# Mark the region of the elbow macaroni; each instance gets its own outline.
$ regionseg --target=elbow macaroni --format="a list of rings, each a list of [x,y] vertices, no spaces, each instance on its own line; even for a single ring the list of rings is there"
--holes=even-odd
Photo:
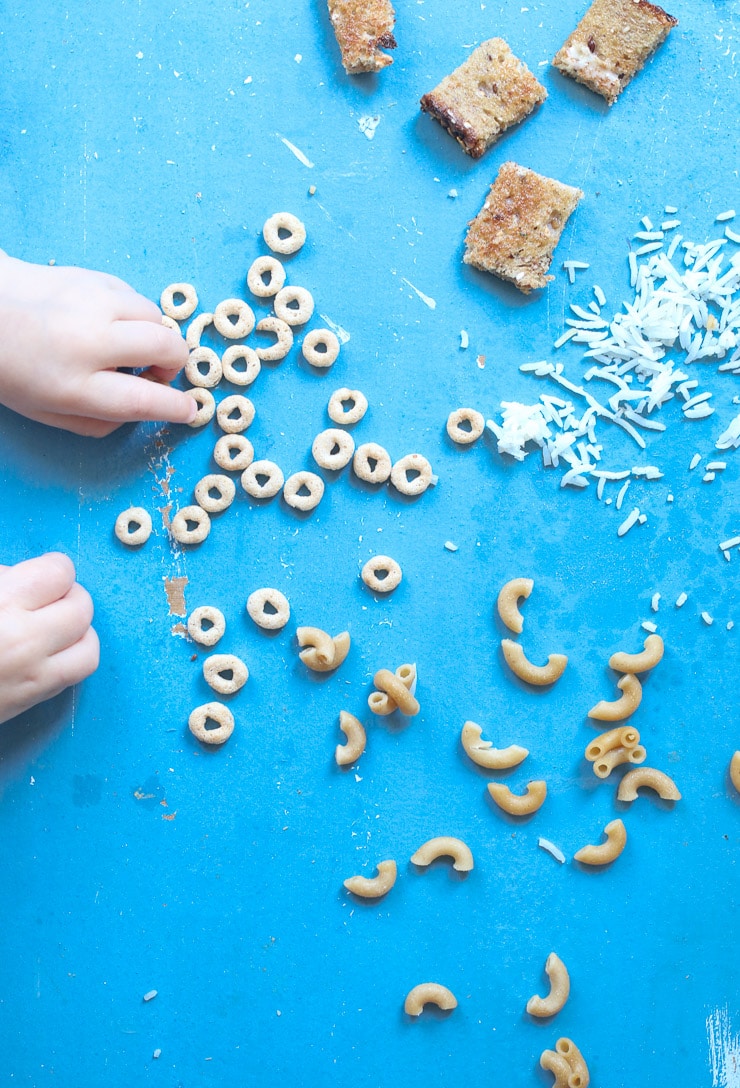
[[[735,789],[740,793],[740,751],[736,751],[733,755],[730,762],[729,773],[731,781]]]
[[[404,1004],[404,1010],[407,1015],[418,1016],[422,1013],[425,1004],[429,1003],[437,1005],[441,1010],[450,1010],[457,1007],[457,1000],[452,992],[446,987],[437,983],[428,982],[419,984],[412,989],[407,995]]]
[[[342,632],[338,635],[333,637],[318,628],[303,626],[296,629],[296,636],[300,647],[305,647],[299,654],[300,659],[313,671],[324,672],[332,671],[340,666],[345,659],[350,647],[350,637],[347,631]]]
[[[607,864],[616,859],[622,852],[626,844],[627,836],[625,827],[621,819],[614,819],[603,828],[608,840],[604,843],[596,845],[588,845],[580,849],[574,856],[574,860],[590,866],[599,866]]]
[[[668,775],[661,771],[650,767],[640,767],[627,772],[620,782],[617,794],[618,801],[631,802],[637,798],[639,788],[645,786],[655,791],[662,799],[675,801],[681,799],[681,794],[674,782]]]
[[[588,716],[597,720],[612,721],[618,721],[626,719],[639,707],[642,697],[642,685],[635,675],[627,673],[622,676],[617,685],[622,694],[619,699],[613,701],[601,700],[588,712]]]
[[[342,709],[339,716],[339,722],[340,728],[347,738],[346,743],[337,745],[335,751],[335,760],[339,766],[347,766],[357,761],[364,752],[366,744],[366,734],[363,724],[353,715]]]
[[[647,753],[643,745],[636,745],[630,748],[615,748],[608,751],[593,764],[593,769],[596,776],[603,779],[607,778],[614,768],[626,762],[638,764],[645,760]]]
[[[499,808],[511,815],[520,816],[530,815],[539,809],[544,802],[547,792],[546,782],[542,779],[528,782],[525,793],[521,795],[512,793],[508,786],[502,783],[493,782],[488,784],[487,788],[490,796]]]
[[[415,692],[417,676],[415,664],[403,664],[393,673],[387,669],[378,670],[374,676],[373,681],[377,690],[371,693],[368,699],[368,704],[372,712],[381,717],[392,713],[397,709],[407,716],[415,716],[421,708],[415,697]]]
[[[397,872],[396,862],[392,860],[381,861],[377,866],[378,874],[375,878],[367,878],[358,875],[345,879],[343,883],[345,888],[353,894],[363,898],[378,898],[386,894],[393,886],[396,880]]]
[[[510,580],[503,586],[498,595],[497,606],[499,616],[508,629],[518,634],[522,634],[523,626],[523,618],[519,609],[518,603],[521,598],[527,599],[531,594],[534,584],[533,580],[525,577],[521,577]]]
[[[482,729],[478,724],[471,721],[466,721],[463,726],[461,738],[462,745],[466,753],[473,762],[482,767],[499,770],[514,767],[521,763],[529,754],[527,749],[518,745],[511,745],[506,748],[500,749],[494,748],[491,741],[481,739]]]
[[[545,966],[545,970],[550,982],[550,993],[544,998],[536,995],[530,998],[526,1006],[526,1011],[531,1015],[539,1018],[552,1017],[563,1008],[569,996],[570,990],[570,980],[568,971],[563,961],[553,952],[548,955]]]
[[[616,671],[624,673],[630,673],[634,674],[647,671],[651,669],[660,662],[664,653],[664,640],[658,635],[652,632],[644,641],[644,648],[642,652],[635,654],[620,652],[613,654],[609,660],[609,666]]]
[[[548,655],[548,663],[544,666],[536,666],[527,659],[520,644],[510,639],[502,639],[501,645],[504,658],[512,671],[517,677],[534,686],[544,686],[552,684],[557,681],[564,672],[568,659],[566,655],[556,653]]]
[[[460,839],[450,836],[441,836],[430,839],[417,849],[410,859],[413,864],[422,867],[426,867],[438,858],[450,856],[453,860],[453,869],[460,872],[470,872],[474,867],[474,861],[472,853],[468,846]]]

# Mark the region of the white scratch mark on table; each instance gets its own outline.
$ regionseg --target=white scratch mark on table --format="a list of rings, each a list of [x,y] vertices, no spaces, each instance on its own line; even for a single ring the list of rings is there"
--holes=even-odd
[[[436,308],[436,300],[425,294],[421,291],[412,283],[404,277],[401,277],[403,283],[407,284],[423,303],[433,310]]]
[[[712,1072],[712,1088],[740,1088],[740,1036],[733,1032],[727,1006],[715,1008],[706,1020],[706,1027],[708,1040],[710,1065]]]
[[[290,150],[299,161],[308,168],[313,168],[314,164],[300,149],[284,136],[277,131],[275,134],[289,151]]]

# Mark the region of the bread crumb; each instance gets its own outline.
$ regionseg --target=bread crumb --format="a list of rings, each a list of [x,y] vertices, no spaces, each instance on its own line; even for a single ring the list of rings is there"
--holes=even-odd
[[[381,50],[395,48],[397,44],[393,32],[395,21],[395,12],[388,0],[328,0],[329,15],[341,52],[342,64],[348,74],[379,71],[392,63],[392,58]]]

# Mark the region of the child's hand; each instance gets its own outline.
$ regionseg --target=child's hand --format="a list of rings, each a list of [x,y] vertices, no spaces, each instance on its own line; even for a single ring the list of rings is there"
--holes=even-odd
[[[188,423],[198,408],[192,398],[160,381],[170,382],[187,360],[188,349],[180,334],[162,325],[159,308],[115,276],[71,267],[52,267],[30,264],[7,256],[0,249],[0,403],[32,419],[80,434],[104,436],[126,421],[153,420]],[[116,369],[148,367],[155,382]]]
[[[0,722],[5,721],[86,678],[97,668],[99,657],[98,637],[92,627],[93,607],[89,593],[75,581],[75,570],[70,558],[60,553],[50,553],[12,566],[0,566],[0,629],[3,633],[3,645],[0,651]]]

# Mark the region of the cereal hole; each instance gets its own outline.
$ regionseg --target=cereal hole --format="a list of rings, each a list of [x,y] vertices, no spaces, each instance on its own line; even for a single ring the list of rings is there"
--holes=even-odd
[[[262,610],[263,614],[270,615],[277,615],[278,610],[272,602],[268,600],[266,600],[263,605]]]

